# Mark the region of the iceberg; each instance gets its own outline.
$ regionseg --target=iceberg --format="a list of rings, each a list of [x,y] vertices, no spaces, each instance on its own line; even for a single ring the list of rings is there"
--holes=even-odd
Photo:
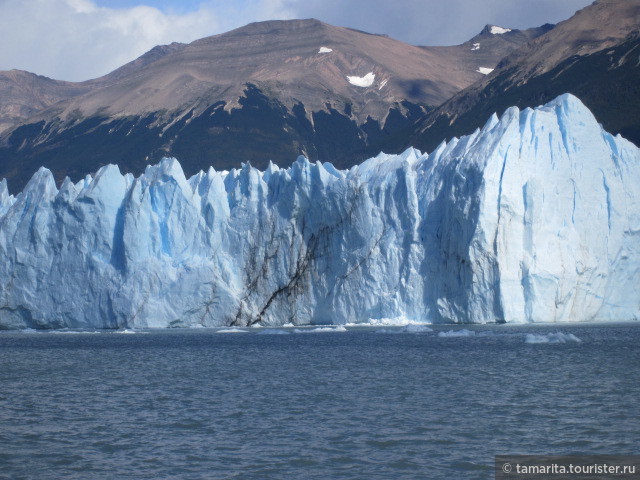
[[[525,335],[525,343],[530,344],[555,344],[562,343],[575,342],[580,343],[582,340],[570,333],[556,332],[555,333],[541,334],[535,334],[531,333]]]
[[[226,173],[210,169],[187,178],[177,160],[166,158],[136,178],[109,164],[76,184],[66,179],[58,189],[51,172],[42,167],[19,195],[10,196],[5,182],[0,183],[0,329],[69,328],[229,327],[364,323],[375,319],[404,318],[411,323],[551,322],[637,320],[640,316],[640,150],[630,142],[605,132],[587,108],[575,97],[566,94],[536,109],[510,109],[470,135],[444,143],[428,155],[411,148],[399,155],[381,154],[344,172],[327,163],[311,163],[301,156],[286,170],[272,164],[263,172],[247,164]]]
[[[477,332],[465,329],[460,330],[456,330],[444,331],[438,332],[437,336],[443,338],[447,338],[470,337],[475,337]]]

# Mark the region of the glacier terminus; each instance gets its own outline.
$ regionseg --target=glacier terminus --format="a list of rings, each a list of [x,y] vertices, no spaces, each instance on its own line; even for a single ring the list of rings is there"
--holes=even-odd
[[[66,179],[58,190],[51,171],[41,168],[18,196],[9,195],[5,180],[0,185],[0,328],[120,328],[364,323],[373,319],[401,318],[426,323],[621,321],[640,319],[640,150],[627,140],[607,134],[579,99],[567,94],[542,107],[520,110],[513,107],[471,135],[444,143],[428,155],[411,148],[399,155],[382,154],[344,172],[327,163],[311,163],[301,156],[287,170],[271,165],[263,173],[247,164],[231,172],[208,171],[186,178],[177,159],[165,159],[136,178],[109,164],[76,184]]]

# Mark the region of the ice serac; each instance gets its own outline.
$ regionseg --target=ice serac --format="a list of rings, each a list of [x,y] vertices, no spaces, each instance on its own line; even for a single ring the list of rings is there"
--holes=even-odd
[[[427,303],[435,302],[440,308],[441,317],[470,322],[479,321],[539,322],[637,319],[640,315],[640,295],[637,288],[640,262],[638,235],[640,226],[640,156],[637,148],[623,139],[604,132],[584,105],[573,96],[564,95],[543,107],[519,111],[515,108],[508,109],[501,119],[492,118],[480,132],[438,149],[427,167],[426,219],[430,216],[429,209],[442,217],[427,232],[437,237],[431,241],[441,246],[428,263],[435,269],[434,276],[443,280],[429,287],[434,291]]]
[[[4,328],[90,328],[348,323],[397,317],[426,322],[528,322],[632,320],[640,318],[640,162],[640,151],[632,143],[604,132],[580,100],[567,94],[542,107],[520,111],[513,107],[471,135],[444,143],[429,155],[410,149],[398,156],[381,154],[347,171],[338,171],[330,163],[311,163],[301,157],[287,170],[271,165],[263,173],[247,165],[229,172],[206,171],[187,179],[176,159],[165,159],[136,179],[110,164],[76,185],[66,179],[58,191],[50,171],[42,168],[16,198],[9,195],[5,183],[0,183],[0,326]]]

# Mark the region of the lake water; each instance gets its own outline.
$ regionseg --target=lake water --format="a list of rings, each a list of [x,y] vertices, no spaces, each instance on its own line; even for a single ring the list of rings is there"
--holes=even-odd
[[[400,328],[348,328],[344,331],[314,331],[307,329],[252,329],[242,334],[209,329],[95,333],[85,332],[0,332],[0,479],[492,479],[495,454],[637,454],[640,438],[640,324],[617,325],[432,327],[433,331],[405,331]]]

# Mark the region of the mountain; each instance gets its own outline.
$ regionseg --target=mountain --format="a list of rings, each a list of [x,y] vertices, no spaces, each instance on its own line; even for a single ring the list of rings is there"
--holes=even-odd
[[[547,102],[566,91],[579,97],[591,110],[608,131],[621,134],[639,146],[640,139],[640,0],[599,0],[579,11],[572,17],[508,55],[489,76],[458,93],[439,107],[429,112],[414,125],[398,133],[384,145],[377,145],[375,150],[399,151],[409,144],[430,151],[444,139],[469,133],[480,126],[482,119],[495,112],[500,113],[512,105],[524,108]]]
[[[493,25],[486,25],[480,33],[465,43],[455,46],[433,47],[420,47],[457,59],[459,63],[473,65],[477,73],[488,75],[503,58],[525,45],[530,41],[552,30],[555,25],[545,24],[540,27],[524,30],[510,29]],[[478,79],[483,78],[479,75]]]
[[[13,120],[22,122],[0,133],[0,175],[8,178],[13,189],[20,189],[41,164],[51,169],[59,183],[67,176],[77,180],[107,163],[118,162],[124,170],[140,174],[148,164],[168,155],[179,156],[186,171],[191,174],[212,162],[217,168],[234,168],[244,160],[264,168],[270,160],[286,167],[300,153],[312,159],[329,160],[342,167],[362,159],[367,146],[377,144],[401,128],[407,127],[429,110],[480,79],[508,53],[551,27],[519,31],[490,26],[469,42],[455,47],[415,47],[387,37],[333,26],[314,20],[259,22],[222,34],[183,44],[159,47],[104,77],[77,84],[64,83],[66,90],[47,102],[35,102],[42,94],[32,88],[33,108]],[[57,82],[39,77],[42,90]]]
[[[3,328],[90,328],[347,323],[401,317],[426,322],[527,322],[612,321],[640,319],[640,189],[640,149],[624,139],[606,133],[586,107],[572,95],[566,95],[533,110],[509,108],[499,120],[494,114],[480,131],[444,144],[429,155],[411,149],[398,156],[380,155],[346,171],[300,158],[285,170],[271,164],[263,173],[247,164],[226,173],[209,169],[187,179],[176,159],[165,159],[136,178],[109,164],[76,184],[67,179],[58,190],[50,170],[40,169],[16,198],[8,194],[5,181],[0,184],[0,324]]]
[[[87,92],[91,89],[81,83],[66,82],[54,80],[27,72],[18,70],[0,71],[0,132],[10,128],[40,111],[58,102]]]
[[[71,82],[55,80],[43,76],[20,70],[0,71],[0,133],[24,122],[38,113],[59,102],[70,99],[91,91],[114,83],[126,76],[131,75],[148,64],[157,60],[163,56],[183,48],[185,44],[173,43],[169,45],[157,46],[137,59],[100,78],[81,82]]]

